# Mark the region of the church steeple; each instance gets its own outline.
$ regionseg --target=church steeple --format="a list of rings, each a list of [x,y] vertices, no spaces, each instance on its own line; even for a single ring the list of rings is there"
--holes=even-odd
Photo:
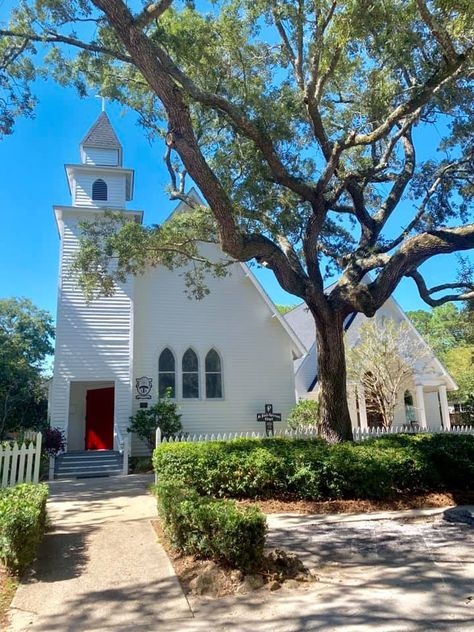
[[[71,164],[65,165],[72,201],[72,206],[77,207],[124,209],[133,196],[134,171],[122,167],[122,146],[114,130],[106,113],[102,112],[87,133],[80,144],[80,151],[81,159],[80,164]]]
[[[80,145],[81,159],[82,164],[88,164],[114,166],[122,166],[122,146],[115,132],[105,111],[103,111],[89,130]]]

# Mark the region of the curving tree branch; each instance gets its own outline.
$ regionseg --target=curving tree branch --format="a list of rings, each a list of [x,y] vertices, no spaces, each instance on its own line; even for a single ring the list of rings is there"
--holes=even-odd
[[[426,303],[432,307],[436,307],[452,301],[465,301],[474,299],[474,284],[456,283],[447,283],[428,288],[424,279],[420,272],[415,270],[406,275],[407,277],[411,277],[416,283],[420,296]],[[448,289],[457,289],[464,290],[466,291],[456,294],[448,294],[439,298],[433,298],[432,295]]]

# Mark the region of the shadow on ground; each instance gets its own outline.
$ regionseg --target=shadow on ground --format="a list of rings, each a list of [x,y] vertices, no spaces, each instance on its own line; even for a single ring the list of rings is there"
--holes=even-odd
[[[86,591],[65,601],[59,613],[52,612],[42,618],[32,629],[36,632],[62,632],[142,630],[166,630],[165,621],[186,619],[181,612],[174,610],[176,585],[169,579],[165,579],[151,583],[145,582],[121,588],[106,588]],[[185,631],[186,627],[184,622],[177,627]],[[157,603],[159,599],[160,608],[157,612]],[[188,611],[187,618],[191,616]]]
[[[79,577],[87,566],[88,558],[88,541],[94,530],[90,529],[84,529],[80,531],[53,533],[48,533],[45,537],[34,565],[22,580],[23,584],[37,582],[57,582]]]

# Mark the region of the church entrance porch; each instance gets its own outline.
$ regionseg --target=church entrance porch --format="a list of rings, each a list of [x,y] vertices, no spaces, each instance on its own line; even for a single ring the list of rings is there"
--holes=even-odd
[[[89,381],[85,382],[73,381],[70,385],[69,418],[68,423],[68,451],[87,450],[114,450],[114,410],[115,386],[113,381]]]

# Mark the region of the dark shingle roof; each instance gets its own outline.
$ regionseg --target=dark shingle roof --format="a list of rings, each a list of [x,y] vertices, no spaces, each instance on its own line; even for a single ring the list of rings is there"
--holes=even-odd
[[[82,141],[80,146],[85,146],[106,149],[117,149],[121,151],[122,147],[112,127],[109,119],[106,113],[102,112],[96,121],[92,126]]]

